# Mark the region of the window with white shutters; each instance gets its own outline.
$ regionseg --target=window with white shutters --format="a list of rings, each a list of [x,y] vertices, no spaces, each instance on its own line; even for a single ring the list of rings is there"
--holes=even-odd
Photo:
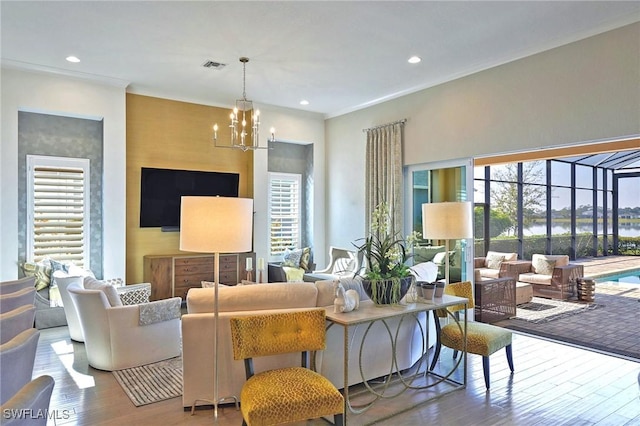
[[[270,232],[270,256],[272,260],[278,260],[282,255],[286,248],[296,248],[300,247],[301,208],[300,204],[301,196],[301,175],[297,174],[279,173],[269,173],[269,210]]]
[[[61,261],[71,262],[82,267],[89,267],[89,159],[81,159],[28,155],[27,160],[27,206],[28,210],[27,233],[27,258],[36,262],[46,257]]]

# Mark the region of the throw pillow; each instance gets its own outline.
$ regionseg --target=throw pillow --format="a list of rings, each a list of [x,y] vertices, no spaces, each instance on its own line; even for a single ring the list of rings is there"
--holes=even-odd
[[[27,277],[35,276],[36,279],[35,284],[36,291],[39,291],[49,286],[51,282],[51,278],[52,270],[51,265],[49,259],[44,259],[39,262],[25,262],[22,267],[25,274]]]
[[[556,261],[554,260],[550,260],[538,257],[532,266],[536,274],[547,275],[552,275],[555,267]]]
[[[131,289],[126,289],[127,286],[124,286],[118,294],[121,301],[123,305],[136,305],[146,303],[148,303],[150,298],[151,290],[150,286],[146,287],[141,286]]]
[[[444,265],[446,257],[446,252],[439,252],[434,255],[432,262],[438,265]],[[449,264],[450,266],[454,266],[455,262],[455,256],[456,252],[454,251],[449,251]]]
[[[303,251],[302,249],[290,250],[292,249],[286,249],[283,258],[282,266],[297,268],[301,267],[300,266],[300,262],[302,257]]]
[[[500,269],[501,265],[501,263],[505,260],[505,256],[501,255],[493,254],[491,254],[486,257],[485,262],[487,268],[492,269]]]
[[[112,278],[114,279],[109,279],[103,280],[104,283],[112,285],[117,288],[117,287],[121,287],[124,286],[124,283],[122,278]]]
[[[309,271],[311,266],[311,249],[310,247],[306,247],[302,249],[302,254],[300,259],[299,266],[305,270],[305,271]]]
[[[49,259],[52,271],[52,274],[56,272],[57,271],[61,271],[67,273],[68,271],[68,265],[57,261],[52,259]]]
[[[84,288],[86,289],[99,290],[103,292],[107,298],[109,303],[111,307],[123,306],[122,302],[119,296],[115,287],[111,285],[91,277],[85,277],[84,282]]]

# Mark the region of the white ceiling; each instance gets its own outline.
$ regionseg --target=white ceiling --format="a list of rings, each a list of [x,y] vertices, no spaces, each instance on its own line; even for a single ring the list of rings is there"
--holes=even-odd
[[[269,104],[323,113],[327,117],[335,116],[628,24],[640,21],[640,2],[586,1],[479,2],[377,1],[236,1],[232,2],[212,1],[4,1],[0,2],[2,65],[81,76],[127,86],[127,92],[227,107],[242,95],[242,67],[238,60],[242,55],[250,58],[247,68],[247,97],[259,104]],[[208,59],[228,64],[223,70],[207,69],[201,66]],[[406,61],[412,54],[422,57],[421,64],[411,65]],[[81,62],[73,65],[64,59],[70,54],[79,57]],[[311,104],[301,107],[300,99],[307,99]]]

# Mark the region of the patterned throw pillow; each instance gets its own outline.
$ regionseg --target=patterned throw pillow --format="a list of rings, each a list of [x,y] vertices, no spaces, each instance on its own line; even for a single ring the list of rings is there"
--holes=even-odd
[[[309,271],[311,266],[311,249],[310,247],[306,247],[302,249],[302,254],[300,259],[299,266],[305,270],[305,271]]]
[[[283,258],[282,266],[285,266],[295,268],[300,268],[300,262],[302,257],[303,251],[302,249],[298,249],[294,250],[286,249]]]
[[[118,294],[123,305],[135,305],[139,304],[148,303],[150,298],[151,290],[150,286],[148,287],[139,287],[130,290],[126,290],[126,285],[122,292],[119,292]]]
[[[539,257],[532,265],[534,270],[536,274],[547,275],[552,275],[555,267],[556,261],[552,260],[546,259]]]
[[[490,269],[500,269],[501,265],[501,263],[505,260],[505,256],[501,255],[491,254],[486,257],[485,262],[486,260],[486,267]]]
[[[69,265],[59,262],[53,259],[49,259],[52,271],[52,274],[56,272],[57,271],[61,271],[67,273],[69,269]]]
[[[27,277],[35,276],[36,279],[35,284],[36,291],[39,291],[49,286],[51,282],[51,278],[52,270],[51,265],[49,259],[44,259],[41,261],[36,263],[32,262],[25,262],[22,267],[25,274]]]
[[[107,284],[112,285],[115,287],[120,287],[124,286],[124,283],[122,278],[113,278],[111,279],[106,279],[102,280],[103,282]]]

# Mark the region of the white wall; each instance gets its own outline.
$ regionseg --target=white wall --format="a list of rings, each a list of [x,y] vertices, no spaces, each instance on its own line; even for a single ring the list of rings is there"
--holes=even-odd
[[[274,127],[276,131],[276,137],[278,141],[293,143],[313,144],[313,199],[314,211],[309,213],[313,216],[314,252],[314,261],[319,268],[326,264],[328,249],[325,242],[325,211],[324,207],[325,199],[325,145],[324,120],[322,115],[289,109],[264,106],[260,106],[261,123],[264,128],[265,138],[270,127]],[[254,249],[257,258],[268,259],[269,238],[268,213],[268,198],[267,162],[268,150],[257,150],[254,154],[254,208],[255,212],[254,229]]]
[[[48,74],[1,68],[1,132],[2,142],[0,152],[2,186],[0,200],[0,280],[15,279],[18,275],[18,199],[17,195],[18,111],[23,110],[79,117],[100,117],[104,118],[103,237],[104,244],[103,269],[104,277],[125,277],[125,222],[125,167],[126,161],[125,88]]]
[[[326,121],[327,183],[325,211],[327,244],[345,245],[364,236],[364,161],[366,136],[362,129],[406,118],[404,156],[404,164],[408,165],[510,152],[535,150],[547,147],[576,144],[640,134],[640,23],[631,25],[409,95]]]

